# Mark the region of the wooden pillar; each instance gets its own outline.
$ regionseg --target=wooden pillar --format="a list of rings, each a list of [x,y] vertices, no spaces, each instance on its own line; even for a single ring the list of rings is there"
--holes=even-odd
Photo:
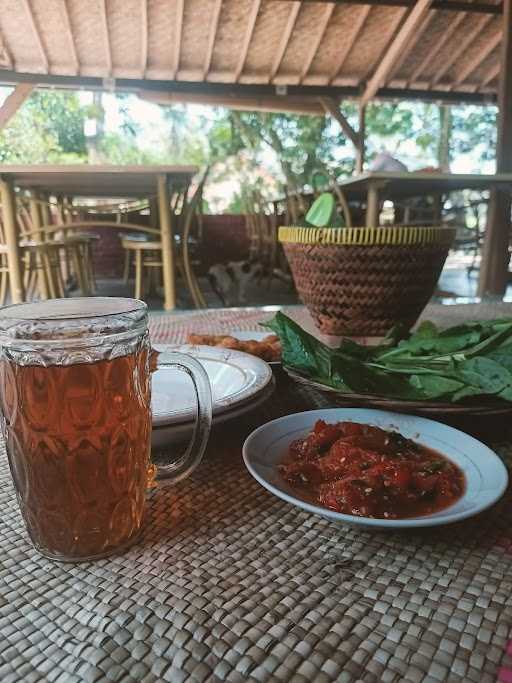
[[[508,281],[509,251],[511,208],[510,188],[493,188],[491,192],[482,256],[478,289],[478,296],[501,296],[505,293]],[[498,100],[498,128],[496,162],[496,173],[512,173],[512,0],[503,0],[503,16],[502,20],[503,32]]]
[[[356,150],[356,161],[355,170],[358,175],[363,172],[364,161],[365,155],[365,115],[366,109],[365,105],[360,105],[359,110],[359,119],[358,140],[358,144]]]
[[[29,201],[29,206],[32,225],[32,229],[36,231],[31,238],[32,241],[39,243],[43,242],[42,234],[40,230],[43,222],[41,218],[41,206],[37,192],[31,190]],[[34,256],[37,273],[38,291],[42,300],[47,300],[50,296],[49,286],[46,278],[45,265],[47,260],[44,258],[42,253],[36,250]]]
[[[158,175],[157,181],[159,214],[162,248],[162,263],[164,294],[164,310],[172,310],[176,308],[175,277],[174,240],[171,218],[170,200],[167,175]]]
[[[159,225],[158,208],[158,201],[157,197],[151,197],[149,200],[150,225],[153,228],[158,229]]]
[[[40,202],[40,209],[42,221],[42,225],[49,226],[52,222],[51,212],[49,203],[50,199],[49,195],[45,193],[40,193],[39,197],[41,201]],[[44,237],[46,242],[46,235],[41,236]],[[52,234],[52,239],[54,236]]]
[[[366,227],[378,227],[379,221],[379,197],[378,184],[370,182],[368,186],[367,195],[366,220]]]
[[[12,303],[20,303],[24,301],[25,295],[22,277],[22,270],[19,243],[19,232],[16,217],[15,199],[13,189],[11,184],[4,180],[0,180],[0,193],[2,208],[2,215],[4,227],[7,250],[7,257],[9,272],[9,276],[11,299]]]
[[[41,219],[40,206],[38,200],[38,194],[34,191],[30,192],[29,204],[30,216],[32,224],[32,230],[34,231],[31,237],[34,241],[41,241],[41,235],[40,228],[42,223]]]

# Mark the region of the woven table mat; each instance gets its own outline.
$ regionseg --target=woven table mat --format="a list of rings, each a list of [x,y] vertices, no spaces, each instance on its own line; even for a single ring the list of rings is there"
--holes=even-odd
[[[274,317],[276,310],[281,310],[295,320],[313,334],[326,340],[337,339],[323,335],[317,330],[311,317],[303,306],[251,308],[209,309],[176,315],[164,314],[152,314],[150,324],[153,343],[163,342],[186,343],[188,333],[211,334],[221,334],[236,330],[245,330],[266,331],[258,324]],[[512,317],[512,304],[496,303],[454,305],[429,304],[425,309],[419,320],[431,320],[442,327],[458,324],[467,320],[478,319],[490,319],[507,316]]]
[[[510,491],[492,510],[453,526],[402,533],[370,532],[334,523],[288,505],[264,490],[247,474],[241,460],[241,444],[250,431],[269,419],[303,409],[330,405],[326,396],[296,385],[280,374],[276,394],[256,412],[214,429],[204,461],[187,481],[151,492],[143,536],[135,547],[116,557],[85,564],[58,564],[41,557],[31,547],[23,529],[2,446],[0,465],[0,679],[2,683],[47,681],[92,682],[221,681],[368,682],[511,681],[512,658],[507,654],[512,623],[512,495]],[[212,333],[235,317],[236,329],[249,329],[261,312],[223,311],[182,316],[155,316],[151,322],[154,341],[182,341],[188,330],[210,319]],[[512,465],[512,442],[493,444],[508,465]]]

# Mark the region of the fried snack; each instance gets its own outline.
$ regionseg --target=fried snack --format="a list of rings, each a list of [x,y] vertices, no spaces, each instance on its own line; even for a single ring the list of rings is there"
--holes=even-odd
[[[196,345],[205,345],[226,348],[235,350],[245,352],[258,357],[268,362],[279,362],[281,359],[281,347],[279,339],[276,335],[269,335],[260,341],[252,340],[241,340],[229,335],[215,335],[193,334],[188,335],[188,343]]]

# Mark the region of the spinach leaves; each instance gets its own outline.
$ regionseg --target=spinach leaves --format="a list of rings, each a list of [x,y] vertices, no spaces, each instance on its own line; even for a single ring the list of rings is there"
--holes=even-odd
[[[432,322],[423,322],[415,332],[404,338],[397,329],[393,329],[379,346],[366,347],[347,339],[336,349],[332,349],[304,330],[295,322],[279,311],[266,325],[281,339],[283,364],[308,378],[348,393],[364,393],[406,400],[439,400],[455,402],[474,396],[491,396],[512,402],[512,319],[470,322],[440,331]]]

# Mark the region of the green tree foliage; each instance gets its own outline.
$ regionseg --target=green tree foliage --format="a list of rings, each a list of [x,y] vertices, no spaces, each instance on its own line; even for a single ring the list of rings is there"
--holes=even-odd
[[[229,171],[239,182],[239,187],[228,209],[241,212],[247,204],[246,194],[258,186],[262,194],[270,199],[282,192],[254,175],[263,166],[273,169],[274,176],[290,189],[325,189],[326,178],[348,176],[354,172],[355,150],[335,121],[328,117],[316,117],[219,110],[208,132],[209,147],[207,155],[210,163],[219,160],[224,163],[216,165],[224,174]],[[406,163],[411,170],[433,165],[447,169],[458,156],[471,152],[478,172],[480,162],[493,160],[495,152],[496,126],[496,109],[492,107],[441,107],[435,103],[381,102],[368,105],[366,113],[366,160],[367,164],[384,147]],[[358,125],[357,103],[347,102],[342,105],[341,110],[356,130]],[[225,164],[225,159],[242,158],[246,165]],[[213,171],[211,178],[216,179],[219,171]]]
[[[38,91],[33,93],[9,124],[0,134],[0,162],[5,163],[33,163],[79,161],[85,161],[87,153],[83,124],[88,114],[88,108],[80,104],[77,93],[62,91]]]
[[[471,106],[458,106],[452,108],[452,135],[451,152],[452,158],[459,154],[465,154],[477,150],[481,161],[489,161],[495,159],[495,155],[497,135],[497,109],[494,105],[485,107],[473,105]]]
[[[268,181],[271,176],[293,189],[321,186],[329,176],[349,176],[354,170],[354,147],[330,116],[305,116],[210,109],[209,113],[190,116],[191,109],[184,105],[162,108],[164,123],[154,131],[151,144],[140,145],[141,122],[135,120],[130,105],[130,96],[117,96],[120,123],[117,131],[101,129],[94,143],[95,152],[100,162],[117,164],[174,163],[216,165],[211,178],[225,182],[236,177],[241,189],[235,193],[234,205],[241,206],[244,200],[244,187],[261,187],[275,193],[275,184]],[[370,160],[383,147],[403,159],[413,151],[412,160],[408,159],[411,169],[435,163],[445,164],[463,154],[471,153],[477,161],[491,161],[495,155],[496,132],[496,107],[460,106],[441,109],[437,104],[381,102],[368,105],[366,115],[366,160]],[[93,117],[102,122],[104,116],[101,100],[94,105],[83,105],[75,91],[35,91],[0,135],[0,163],[37,163],[86,162],[90,151],[84,133],[84,122]],[[344,102],[341,110],[356,129],[358,114],[356,102]]]
[[[252,152],[255,165],[270,149],[273,153],[282,174],[282,179],[290,188],[299,188],[308,185],[314,172],[320,170],[324,171],[335,168],[348,174],[353,170],[354,160],[350,149],[343,149],[343,141],[328,117],[301,116],[288,114],[274,114],[255,112],[243,112],[225,111],[220,113],[210,132],[210,150],[214,158],[236,154],[245,149]]]

